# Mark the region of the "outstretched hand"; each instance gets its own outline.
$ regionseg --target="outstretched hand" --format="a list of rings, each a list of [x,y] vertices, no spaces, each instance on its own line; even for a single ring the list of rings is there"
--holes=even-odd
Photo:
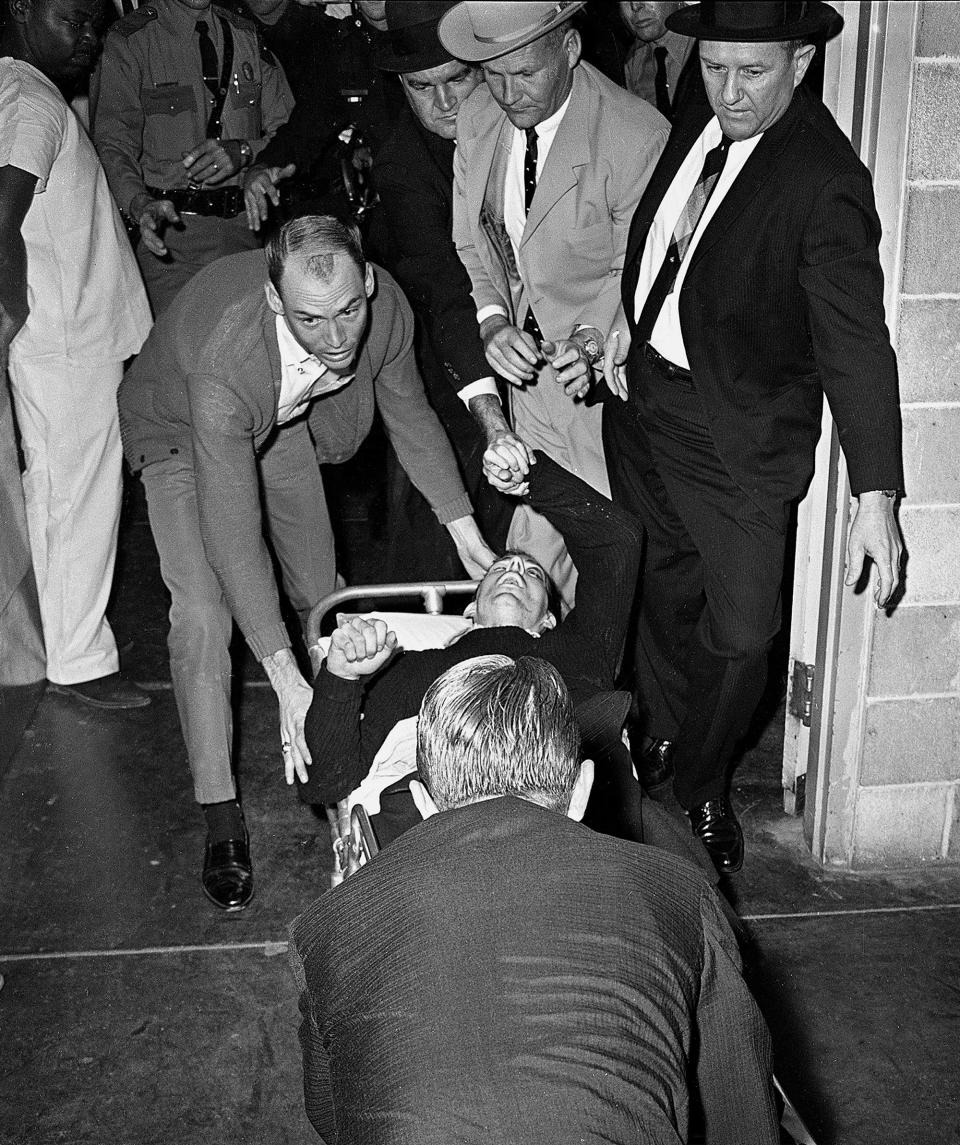
[[[880,490],[859,494],[857,509],[851,526],[847,544],[845,585],[851,586],[857,583],[863,573],[866,557],[872,558],[877,570],[877,582],[874,588],[874,599],[879,608],[886,606],[891,600],[900,582],[903,544],[895,513],[895,499],[884,495]]]
[[[339,616],[337,629],[332,634],[326,660],[326,670],[344,680],[353,681],[378,672],[390,658],[397,647],[397,636],[383,620]]]
[[[249,229],[255,232],[259,231],[261,224],[267,220],[271,204],[276,208],[280,204],[280,193],[277,184],[293,176],[296,172],[296,165],[291,163],[284,166],[254,166],[245,174],[243,187],[245,207]]]

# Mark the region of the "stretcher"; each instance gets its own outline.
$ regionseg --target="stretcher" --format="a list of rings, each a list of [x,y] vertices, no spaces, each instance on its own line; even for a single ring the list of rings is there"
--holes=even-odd
[[[317,674],[326,654],[329,638],[321,635],[324,619],[330,615],[361,615],[368,619],[382,619],[396,633],[399,647],[411,651],[442,647],[470,628],[472,622],[461,615],[442,612],[446,597],[461,598],[465,606],[477,591],[477,581],[465,580],[354,586],[336,591],[319,602],[309,614],[307,629],[307,643],[313,674]],[[327,809],[334,859],[330,886],[335,886],[370,858],[379,847],[370,819],[380,810],[379,797],[384,789],[414,769],[416,718],[399,723],[379,750],[367,778],[354,792]],[[423,612],[366,610],[361,613],[350,613],[349,604],[399,600],[419,601]]]
[[[423,612],[365,610],[356,614],[368,619],[382,619],[397,634],[398,646],[410,651],[442,647],[470,628],[473,623],[461,615],[442,613],[444,602],[448,596],[472,599],[478,584],[473,581],[457,581],[357,586],[339,590],[324,598],[310,613],[307,630],[308,650],[314,675],[318,672],[326,654],[330,638],[321,636],[323,620],[333,612],[352,615],[344,606],[357,602],[410,600],[422,602]],[[336,886],[374,856],[380,848],[369,817],[379,811],[379,794],[391,783],[414,770],[416,718],[401,721],[381,747],[365,782],[336,806],[327,808],[334,858],[331,886]],[[784,1091],[776,1076],[772,1077],[781,1110],[781,1145],[818,1145]],[[689,1145],[697,1145],[698,1138],[691,1137]]]

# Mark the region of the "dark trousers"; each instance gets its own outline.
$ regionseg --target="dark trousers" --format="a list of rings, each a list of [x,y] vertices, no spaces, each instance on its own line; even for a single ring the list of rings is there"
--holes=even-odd
[[[609,402],[605,409],[604,438],[614,500],[636,513],[645,525],[647,540],[640,590],[634,664],[639,707],[647,734],[676,742],[674,790],[681,805],[689,809],[725,792],[727,768],[762,694],[766,680],[768,651],[781,623],[781,586],[785,541],[786,506],[775,521],[737,486],[715,450],[706,414],[694,381],[667,377],[637,349],[628,360],[629,397],[627,403]]]

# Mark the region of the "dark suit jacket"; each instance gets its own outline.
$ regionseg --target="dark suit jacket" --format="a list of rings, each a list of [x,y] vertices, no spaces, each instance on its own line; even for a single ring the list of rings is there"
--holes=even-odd
[[[688,1074],[697,1074],[710,1145],[765,1145],[779,1140],[770,1088],[769,1035],[741,977],[738,950],[712,890],[693,866],[657,850],[602,836],[557,814],[511,796],[439,814],[410,830],[350,879],[315,902],[291,926],[291,955],[300,990],[307,1115],[327,1142],[410,1145],[556,1145],[561,1142],[619,1145],[680,1145],[688,1139]]]
[[[880,231],[869,174],[822,103],[801,87],[783,117],[766,132],[709,223],[694,253],[680,295],[680,319],[689,362],[708,413],[718,453],[739,486],[775,519],[783,519],[783,504],[800,496],[810,478],[821,419],[822,393],[826,392],[846,459],[853,493],[882,488],[902,488],[901,431],[896,365],[884,319],[882,274],[878,254]],[[634,296],[644,244],[654,216],[682,162],[712,114],[707,105],[694,101],[678,121],[632,221],[623,280],[623,300],[636,346],[648,339],[651,329],[634,329]]]
[[[469,277],[457,254],[452,236],[454,142],[435,135],[421,127],[410,110],[404,107],[395,131],[377,156],[374,168],[388,235],[387,255],[390,267],[418,315],[425,321],[434,347],[457,389],[492,374],[480,341]]]

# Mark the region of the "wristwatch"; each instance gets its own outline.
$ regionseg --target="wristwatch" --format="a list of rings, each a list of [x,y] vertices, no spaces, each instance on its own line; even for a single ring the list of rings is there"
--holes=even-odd
[[[590,327],[583,327],[574,331],[571,337],[583,350],[591,367],[598,365],[603,360],[604,354],[603,341],[599,331]]]
[[[239,141],[240,165],[241,168],[245,168],[251,164],[253,160],[253,155],[252,148],[249,142],[245,140]]]

